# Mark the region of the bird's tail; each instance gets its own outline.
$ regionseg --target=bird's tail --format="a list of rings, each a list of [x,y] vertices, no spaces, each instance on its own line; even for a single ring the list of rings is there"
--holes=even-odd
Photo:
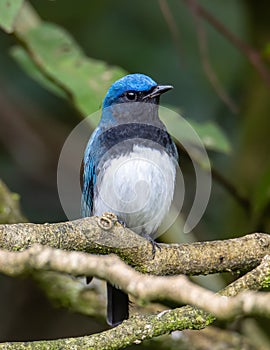
[[[129,313],[128,307],[129,303],[128,295],[119,289],[113,286],[109,283],[107,283],[107,320],[108,324],[112,326],[116,326],[122,322],[123,320],[128,319]]]

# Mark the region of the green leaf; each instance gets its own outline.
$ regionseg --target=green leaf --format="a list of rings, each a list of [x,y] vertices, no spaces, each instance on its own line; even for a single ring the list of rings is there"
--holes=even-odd
[[[51,83],[56,84],[59,94],[59,89],[65,92],[66,95],[72,102],[81,114],[87,115],[98,109],[107,90],[114,81],[126,74],[123,69],[116,67],[110,67],[102,61],[87,57],[67,32],[61,28],[53,24],[40,22],[33,28],[31,28],[25,32],[17,32],[16,34],[24,43],[27,49],[28,57],[17,49],[13,50],[13,56],[31,76],[43,84],[46,88],[53,89]],[[37,70],[41,71],[43,75],[42,79]],[[30,57],[34,64],[28,62]]]
[[[49,90],[53,93],[59,96],[64,98],[66,95],[63,90],[54,83],[47,78],[42,73],[37,67],[29,56],[27,52],[21,47],[17,46],[14,46],[10,51],[11,56],[17,61],[28,75],[40,84]]]
[[[0,27],[7,32],[10,33],[13,31],[13,26],[17,16],[22,6],[23,2],[23,0],[0,0]]]
[[[189,120],[189,122],[201,139],[204,145],[207,149],[220,152],[225,153],[227,154],[231,152],[231,147],[229,141],[226,136],[223,132],[219,127],[219,126],[212,122],[199,123]]]
[[[221,129],[217,125],[212,122],[198,123],[182,117],[182,116],[171,109],[167,108],[160,108],[160,117],[163,122],[172,136],[181,143],[185,142],[201,147],[200,142],[206,149],[225,153],[229,153],[231,149],[230,144],[227,138]]]

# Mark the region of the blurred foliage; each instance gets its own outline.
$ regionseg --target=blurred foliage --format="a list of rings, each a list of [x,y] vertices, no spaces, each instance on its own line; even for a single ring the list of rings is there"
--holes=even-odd
[[[99,108],[100,101],[111,84],[125,74],[124,70],[117,68],[110,68],[104,62],[92,59],[86,57],[78,46],[74,41],[65,31],[53,24],[41,22],[29,30],[23,33],[19,29],[15,33],[25,45],[27,52],[18,47],[13,51],[13,55],[22,66],[26,66],[27,73],[36,78],[41,77],[40,72],[44,75],[39,81],[51,90],[53,85],[53,92],[65,92],[67,98],[71,98],[73,105],[85,116]],[[25,11],[26,22],[28,12]]]
[[[13,31],[13,27],[14,23],[23,3],[23,0],[16,0],[12,1],[6,0],[0,2],[0,27],[6,31],[6,32],[10,33]]]
[[[254,193],[253,203],[254,201],[254,215],[257,216],[257,220],[260,219],[270,202],[270,168],[263,173],[263,174],[262,178],[258,180],[258,184],[255,188]]]
[[[71,100],[74,106],[84,117],[100,108],[100,102],[104,96],[109,86],[116,80],[127,73],[123,70],[119,68],[110,68],[104,63],[100,61],[87,58],[69,34],[59,27],[49,23],[43,23],[37,20],[35,24],[28,28],[29,18],[33,15],[33,10],[28,6],[24,8],[22,18],[14,31],[15,35],[20,38],[27,50],[20,47],[16,47],[12,49],[12,55],[22,67],[26,70],[28,74],[54,93]],[[230,147],[228,141],[218,126],[210,122],[202,125],[193,121],[192,126],[202,140],[205,147],[222,152],[228,152]],[[162,119],[167,126],[169,131],[178,141],[189,137],[187,131],[175,116],[169,118],[161,113]],[[96,120],[92,127],[96,127]]]
[[[0,224],[11,224],[21,222],[26,222],[26,219],[21,213],[19,201],[19,195],[15,193],[10,193],[10,192],[5,184],[0,179]]]
[[[0,152],[1,170],[0,176],[12,190],[20,194],[24,211],[31,221],[41,222],[65,219],[57,194],[56,180],[57,162],[64,140],[75,125],[85,116],[99,108],[108,86],[115,80],[128,72],[140,72],[152,76],[157,82],[172,84],[175,88],[161,100],[168,106],[172,106],[184,116],[197,132],[208,150],[215,171],[212,195],[204,218],[194,233],[194,238],[199,240],[231,237],[257,230],[270,231],[269,209],[270,205],[270,170],[269,150],[270,106],[269,91],[262,78],[249,64],[246,55],[206,21],[201,22],[206,33],[209,65],[224,89],[240,110],[236,114],[222,101],[215,87],[211,84],[203,63],[205,58],[199,48],[194,16],[184,1],[172,0],[167,2],[171,18],[161,5],[164,0],[127,2],[123,0],[111,1],[107,0],[87,2],[83,0],[74,2],[65,0],[47,1],[34,0],[30,2],[19,0],[0,0],[0,27],[5,30],[0,33],[1,54],[0,59],[0,139],[2,147]],[[269,66],[269,18],[270,3],[239,0],[216,1],[202,0],[199,4],[207,10],[236,37],[256,47],[268,70]],[[164,115],[163,120],[177,140],[187,136],[185,130],[177,120]],[[189,160],[181,153],[181,167],[189,188],[194,186]],[[191,239],[183,237],[170,233],[170,239],[177,241]],[[270,324],[263,324],[266,329]],[[93,126],[98,122],[94,119]]]

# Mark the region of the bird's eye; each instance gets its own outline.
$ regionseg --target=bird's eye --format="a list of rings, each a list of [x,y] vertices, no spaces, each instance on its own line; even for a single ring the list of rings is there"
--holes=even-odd
[[[129,91],[131,92],[126,92],[126,96],[128,100],[133,101],[135,101],[137,98],[137,94],[134,92],[133,92]]]

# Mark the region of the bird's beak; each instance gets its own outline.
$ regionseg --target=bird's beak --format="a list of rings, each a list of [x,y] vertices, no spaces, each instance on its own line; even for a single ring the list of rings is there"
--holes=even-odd
[[[143,99],[149,98],[153,98],[159,96],[164,93],[174,88],[172,87],[174,86],[168,85],[157,85],[150,93],[143,97]]]

